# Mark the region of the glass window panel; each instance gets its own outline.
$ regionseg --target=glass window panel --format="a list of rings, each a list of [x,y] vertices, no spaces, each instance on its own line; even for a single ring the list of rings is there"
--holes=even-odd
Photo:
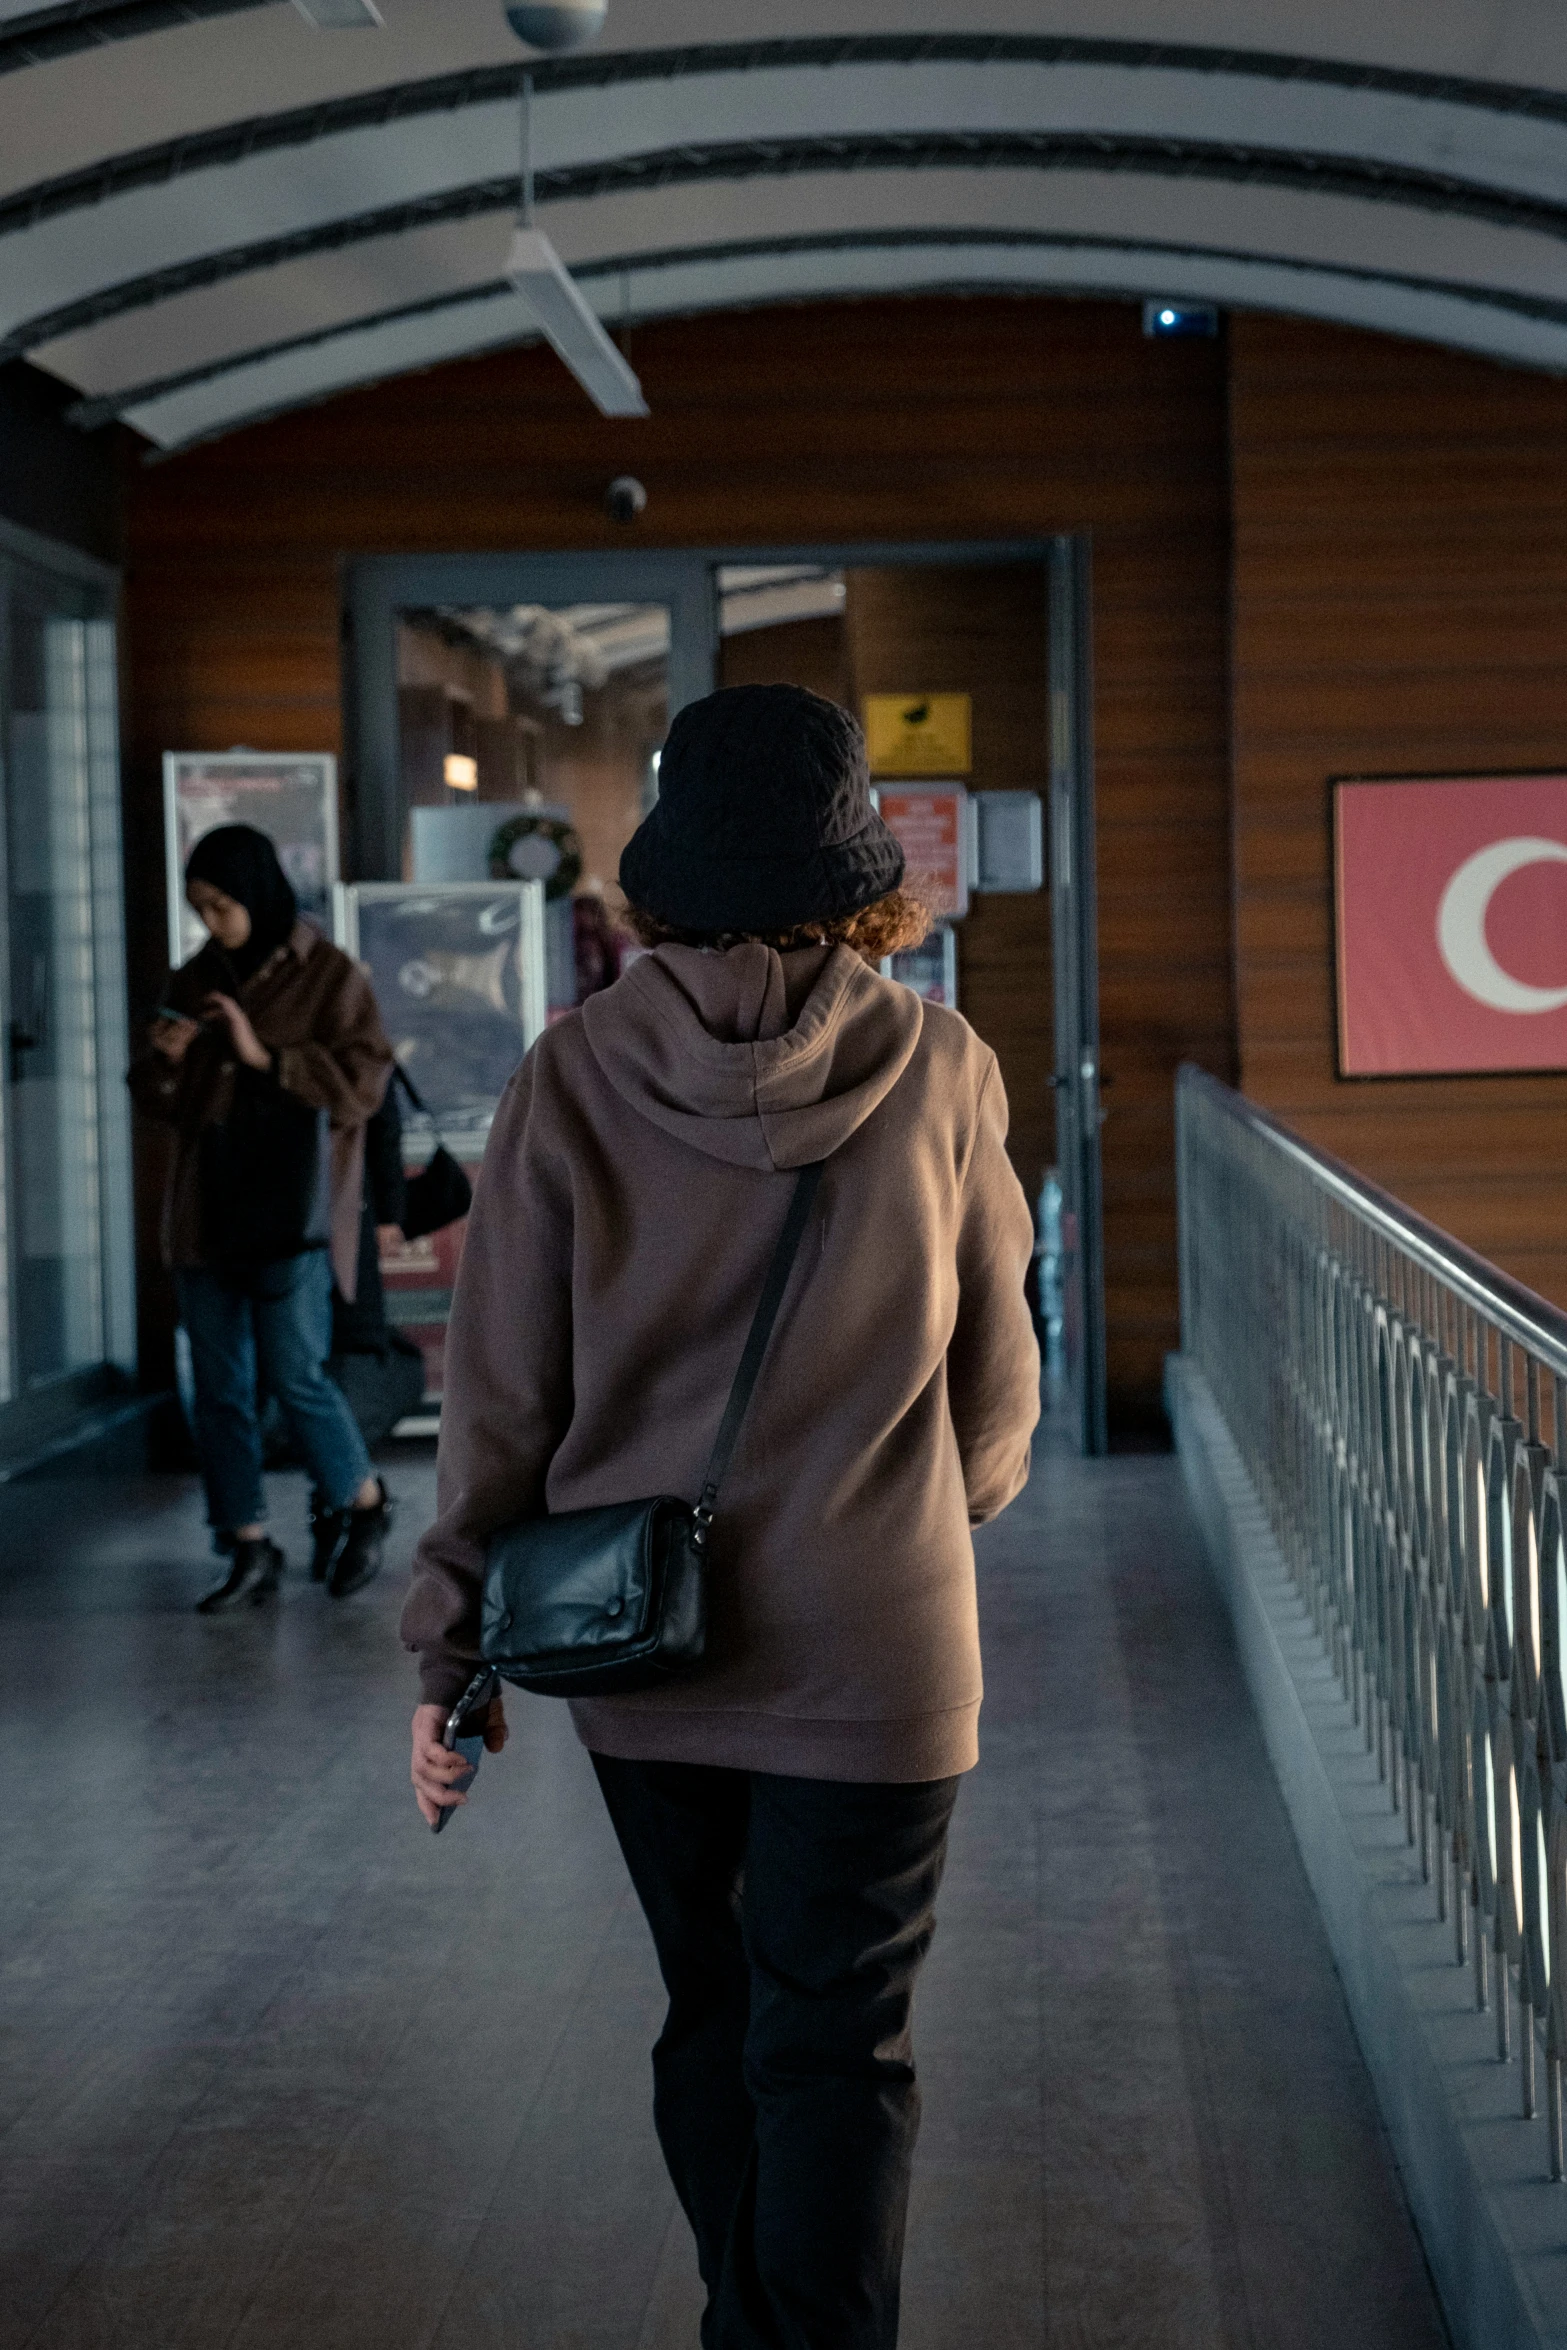
[[[657,756],[667,730],[671,613],[663,603],[630,601],[506,607],[453,606],[402,612],[397,632],[401,789],[411,817],[404,872],[410,880],[456,882],[509,876],[545,882],[549,1012],[556,1017],[617,977],[631,944],[617,877],[621,852],[655,796]]]
[[[24,1393],[105,1357],[102,1161],[99,1110],[99,1009],[95,941],[88,622],[56,608],[47,591],[19,583],[11,599],[5,704],[6,836],[8,895],[8,1108],[13,1280],[12,1333],[17,1390]]]

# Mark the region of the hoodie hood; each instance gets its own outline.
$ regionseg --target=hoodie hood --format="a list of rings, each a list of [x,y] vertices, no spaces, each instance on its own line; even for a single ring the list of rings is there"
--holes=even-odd
[[[924,1006],[912,990],[881,978],[847,947],[814,947],[784,953],[750,942],[720,953],[668,944],[637,960],[615,986],[590,998],[581,1011],[590,1048],[603,1074],[623,1099],[660,1128],[712,1158],[761,1171],[794,1169],[830,1156],[870,1117],[908,1065],[920,1036]]]

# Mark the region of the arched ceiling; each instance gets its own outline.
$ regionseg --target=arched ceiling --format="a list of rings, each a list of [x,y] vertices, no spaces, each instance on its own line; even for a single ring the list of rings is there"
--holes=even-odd
[[[83,423],[119,416],[170,448],[344,388],[526,337],[528,316],[501,274],[516,197],[520,77],[533,70],[538,219],[609,322],[823,296],[958,289],[1156,295],[1344,320],[1546,368],[1567,368],[1567,10],[1541,0],[1029,0],[612,0],[607,33],[590,51],[548,60],[520,49],[496,0],[380,0],[382,27],[319,32],[286,0],[0,0],[0,356],[26,355],[78,389]]]

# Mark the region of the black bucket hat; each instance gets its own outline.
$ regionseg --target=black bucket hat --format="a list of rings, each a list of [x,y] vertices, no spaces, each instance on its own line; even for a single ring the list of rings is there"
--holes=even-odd
[[[855,719],[838,705],[796,686],[750,685],[720,690],[682,709],[673,722],[661,759],[658,801],[620,858],[619,882],[632,904],[672,928],[703,933],[776,932],[859,911],[898,887],[905,873],[902,848],[872,806],[864,737]]]

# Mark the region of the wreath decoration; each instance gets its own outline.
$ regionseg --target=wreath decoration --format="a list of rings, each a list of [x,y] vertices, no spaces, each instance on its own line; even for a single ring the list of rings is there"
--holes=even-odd
[[[521,877],[511,855],[518,842],[535,838],[553,846],[558,855],[553,869],[544,875],[546,902],[556,902],[570,896],[583,872],[583,852],[579,835],[569,821],[544,814],[521,813],[499,826],[488,845],[487,860],[490,878],[514,881]]]

